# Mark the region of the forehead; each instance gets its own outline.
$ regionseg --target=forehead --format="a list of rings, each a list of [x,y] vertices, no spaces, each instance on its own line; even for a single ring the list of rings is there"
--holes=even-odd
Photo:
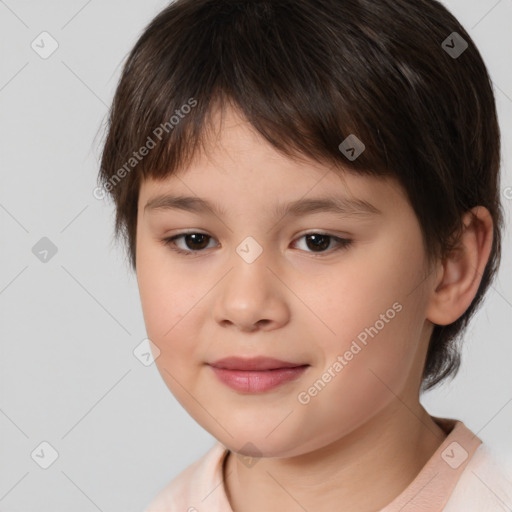
[[[282,215],[288,204],[294,202],[293,207],[287,207],[297,212],[303,209],[307,210],[315,200],[329,201],[345,208],[347,212],[355,214],[374,213],[398,206],[405,198],[403,191],[395,179],[388,177],[364,175],[329,163],[321,163],[308,157],[286,155],[278,150],[251,126],[249,122],[234,109],[228,108],[222,114],[218,111],[214,112],[203,139],[201,148],[196,153],[187,166],[162,179],[149,178],[142,183],[139,196],[139,210],[157,209],[179,204],[187,204],[190,210],[205,210],[214,205],[217,212],[227,213],[232,206],[256,204],[263,211]]]

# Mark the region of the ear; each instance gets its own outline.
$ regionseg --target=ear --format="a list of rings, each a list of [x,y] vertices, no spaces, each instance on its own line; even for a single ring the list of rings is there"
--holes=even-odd
[[[465,213],[463,218],[464,230],[457,248],[443,261],[438,263],[438,273],[426,313],[426,318],[436,325],[447,325],[457,320],[469,307],[477,292],[492,248],[493,230],[493,223],[491,215],[485,207],[477,206]]]

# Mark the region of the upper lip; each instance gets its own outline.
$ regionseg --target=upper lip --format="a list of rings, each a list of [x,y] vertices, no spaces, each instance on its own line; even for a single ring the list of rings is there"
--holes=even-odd
[[[240,357],[229,357],[220,359],[208,364],[214,367],[232,370],[259,371],[305,366],[305,363],[300,363],[284,361],[273,358],[265,357],[259,356],[261,357],[244,358]]]

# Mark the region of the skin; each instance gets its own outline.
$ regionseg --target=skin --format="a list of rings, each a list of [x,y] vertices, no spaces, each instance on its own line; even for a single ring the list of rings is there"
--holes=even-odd
[[[218,130],[210,135],[204,150],[181,172],[160,181],[144,180],[139,193],[136,255],[138,284],[148,336],[161,352],[155,361],[167,386],[187,411],[204,428],[231,450],[224,468],[224,486],[234,512],[270,510],[322,512],[336,510],[342,502],[345,510],[376,511],[391,502],[411,482],[446,437],[419,402],[421,376],[433,324],[449,324],[463,314],[475,295],[492,245],[492,220],[486,208],[478,207],[466,215],[460,252],[428,269],[418,221],[400,185],[390,178],[363,177],[306,159],[289,158],[276,150],[233,110],[228,108],[222,121],[216,116]],[[207,363],[232,355],[248,357],[262,355],[311,366],[297,379],[265,393],[238,393],[219,381]],[[298,217],[273,217],[274,204],[334,194],[366,200],[382,212],[378,215],[358,216],[320,212]],[[402,308],[307,405],[299,402],[298,394],[308,390],[366,328],[372,326],[396,302]],[[190,195],[220,203],[226,211],[221,217],[210,211],[196,213],[175,209],[144,209],[149,199],[167,193]],[[314,231],[353,240],[352,244],[338,251],[333,238],[327,249],[318,249],[303,235]],[[193,253],[188,256],[179,254],[161,240],[186,231],[208,234],[201,247],[184,237],[175,241],[177,247]],[[235,250],[248,235],[255,239],[264,252],[249,264]],[[247,466],[242,456],[260,456]]]

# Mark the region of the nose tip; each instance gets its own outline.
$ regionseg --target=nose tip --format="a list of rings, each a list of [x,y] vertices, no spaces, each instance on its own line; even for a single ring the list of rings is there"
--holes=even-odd
[[[265,260],[259,258],[251,264],[244,263],[240,266],[236,266],[222,284],[215,288],[216,297],[214,309],[214,314],[217,324],[225,327],[236,328],[241,331],[249,333],[259,330],[269,331],[285,324],[290,317],[290,313],[286,296],[280,280],[275,278],[274,273],[270,272]]]

